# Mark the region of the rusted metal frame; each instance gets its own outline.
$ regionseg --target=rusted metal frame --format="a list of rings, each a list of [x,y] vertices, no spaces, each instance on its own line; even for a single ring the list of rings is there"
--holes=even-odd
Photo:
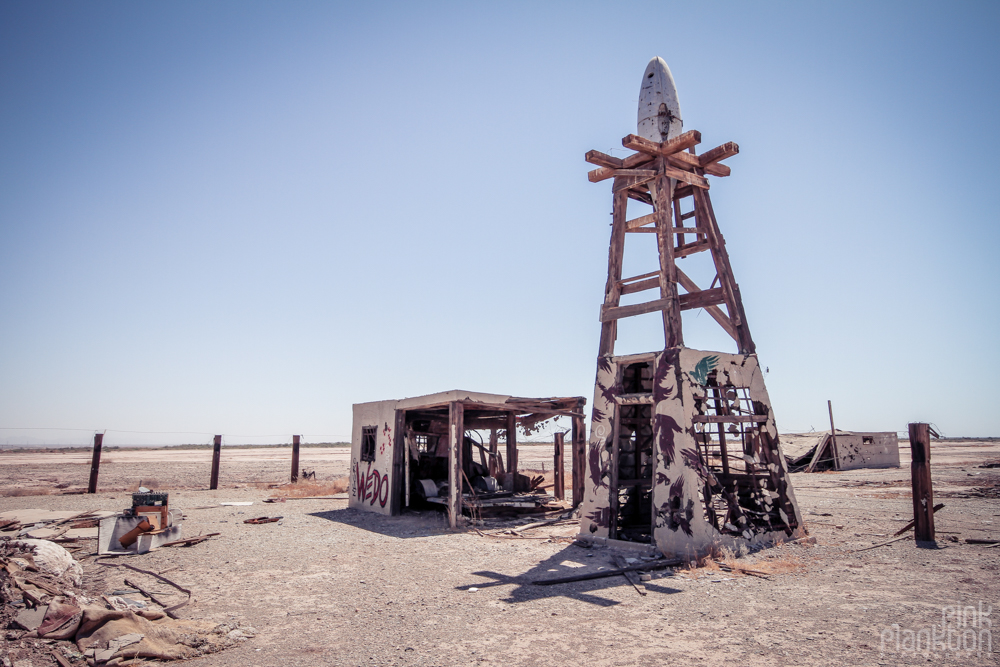
[[[571,434],[572,448],[573,496],[573,508],[578,507],[582,502],[585,493],[586,471],[586,431],[584,418],[575,416],[572,420]],[[583,412],[586,401],[580,397],[577,406],[577,412]]]
[[[464,434],[463,404],[459,400],[449,404],[449,418],[448,422],[449,428],[449,461],[448,465],[449,479],[448,519],[450,528],[456,528],[458,517],[462,510],[462,497],[461,460],[462,442]]]
[[[103,442],[103,433],[94,434],[94,441],[92,459],[88,489],[88,494],[93,494],[97,492],[98,480],[101,457]]]
[[[613,194],[612,229],[609,250],[609,265],[603,308],[619,306],[621,293],[620,286],[624,248],[628,194],[628,190],[621,190]],[[602,323],[598,357],[614,353],[615,342],[617,335],[617,321],[611,320]]]
[[[221,453],[221,449],[222,435],[215,435],[213,445],[213,457],[211,471],[210,486],[210,490],[216,490],[218,487],[219,472]]]
[[[666,176],[659,176],[651,189],[655,201],[654,213],[656,217],[657,241],[660,271],[659,282],[661,298],[667,301],[662,313],[666,348],[683,346],[683,335],[677,285],[677,273],[673,254],[674,242],[671,230],[671,208],[673,196],[674,181]],[[661,157],[657,162],[663,162]]]
[[[727,297],[727,307],[730,319],[737,331],[739,351],[744,354],[753,354],[756,350],[746,318],[738,285],[735,280],[724,239],[717,222],[708,192],[694,187],[692,192],[699,215],[696,216],[698,227],[705,228],[711,245],[713,258],[721,285]]]

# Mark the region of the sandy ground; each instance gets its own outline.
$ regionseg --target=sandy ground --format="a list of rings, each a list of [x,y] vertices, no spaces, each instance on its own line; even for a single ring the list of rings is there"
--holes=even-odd
[[[234,617],[259,629],[257,637],[224,652],[192,661],[196,666],[276,665],[654,665],[691,663],[709,665],[890,665],[903,664],[994,665],[1000,662],[1000,629],[971,624],[1000,603],[1000,549],[966,544],[965,538],[1000,538],[1000,469],[979,468],[986,461],[1000,459],[1000,442],[933,443],[935,500],[947,506],[937,514],[938,543],[922,549],[909,539],[861,551],[886,541],[911,518],[908,455],[899,469],[792,475],[796,492],[815,545],[784,545],[743,558],[748,567],[779,572],[765,579],[702,569],[653,578],[642,596],[620,576],[557,586],[535,586],[533,580],[612,566],[608,549],[586,549],[572,544],[573,526],[526,531],[532,539],[484,537],[470,530],[449,531],[440,516],[429,514],[391,518],[349,510],[346,501],[298,500],[276,505],[260,504],[267,491],[255,488],[171,490],[171,505],[185,510],[184,535],[221,531],[220,537],[190,548],[164,548],[126,561],[167,575],[196,593],[192,604],[180,610],[182,617],[223,621]],[[124,492],[0,498],[0,511],[28,507],[66,510],[121,509],[130,503]],[[58,463],[7,460],[0,460],[8,485],[30,478],[76,479],[88,465],[46,455]],[[83,558],[88,585],[106,592],[123,586],[121,573]],[[138,461],[137,465],[154,465],[162,481],[184,476],[185,466],[194,466],[207,478],[206,459]],[[907,631],[934,630],[953,646],[928,653],[907,650]],[[133,480],[124,452],[110,456],[121,469],[109,482]],[[976,607],[962,628],[947,611],[956,605]],[[281,523],[246,525],[243,518],[282,514]],[[258,461],[276,481],[281,462]],[[215,504],[231,500],[255,501],[252,507],[220,507]],[[255,461],[231,456],[225,461],[251,468]],[[337,472],[336,451],[324,465]],[[153,593],[170,589],[149,579]]]

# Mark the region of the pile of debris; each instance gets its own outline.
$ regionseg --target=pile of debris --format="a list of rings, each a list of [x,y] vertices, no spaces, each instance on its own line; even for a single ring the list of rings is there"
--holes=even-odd
[[[151,549],[180,540],[182,512],[169,509],[169,494],[153,492],[140,486],[139,492],[132,494],[132,506],[121,513],[108,516],[100,521],[98,551],[99,555],[120,555],[148,553]]]
[[[63,512],[41,509],[21,509],[0,513],[0,539],[13,538],[41,539],[57,543],[72,551],[78,551],[86,548],[85,540],[97,539],[99,521],[113,512],[89,511],[81,513]]]
[[[5,631],[0,637],[0,654],[6,655],[5,666],[27,661],[31,664],[57,664],[62,667],[87,664],[92,666],[137,664],[144,658],[163,660],[187,659],[224,649],[254,636],[255,630],[232,623],[221,624],[179,620],[169,609],[157,609],[154,603],[122,597],[134,591],[115,591],[109,595],[84,590],[82,586],[82,567],[63,547],[48,540],[0,538],[0,623]]]

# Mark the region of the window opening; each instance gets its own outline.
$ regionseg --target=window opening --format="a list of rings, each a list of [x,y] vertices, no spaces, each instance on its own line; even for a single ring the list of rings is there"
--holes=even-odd
[[[621,381],[623,394],[645,394],[652,393],[653,376],[652,361],[645,361],[629,364],[623,369]]]
[[[378,426],[362,426],[361,461],[369,462],[373,462],[375,459],[376,443]]]

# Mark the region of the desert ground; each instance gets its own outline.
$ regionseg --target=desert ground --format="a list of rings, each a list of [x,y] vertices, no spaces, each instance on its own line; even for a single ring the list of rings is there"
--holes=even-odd
[[[170,492],[170,506],[185,510],[184,537],[218,531],[221,535],[191,547],[171,547],[117,560],[162,573],[194,591],[193,602],[177,611],[182,618],[240,622],[256,628],[256,636],[230,649],[190,661],[191,665],[638,665],[689,664],[794,665],[998,664],[1000,632],[992,632],[992,610],[1000,604],[1000,548],[967,543],[968,538],[1000,539],[1000,468],[980,467],[1000,459],[999,441],[936,441],[931,445],[935,501],[946,504],[936,515],[937,543],[917,545],[911,537],[886,544],[912,517],[907,443],[901,442],[902,468],[792,475],[793,483],[810,536],[816,540],[782,545],[724,561],[762,574],[721,571],[715,564],[658,572],[638,590],[621,576],[552,586],[534,586],[534,580],[615,567],[609,549],[578,546],[573,523],[526,530],[518,537],[501,532],[517,522],[489,522],[452,531],[440,515],[429,513],[388,518],[347,508],[347,499],[293,500],[278,504],[262,504],[288,476],[289,449],[224,449],[220,490],[208,491],[210,450],[106,450],[97,495],[70,493],[86,486],[90,457],[87,452],[0,453],[0,494],[0,512],[25,508],[73,511],[120,510],[130,505],[129,492],[141,482]],[[121,570],[98,566],[93,539],[76,552],[89,591],[105,593],[125,587]],[[347,475],[348,448],[303,448],[301,465],[322,480]],[[551,445],[539,445],[522,451],[524,468],[551,469]],[[920,631],[944,638],[934,652],[914,651],[906,641]],[[282,515],[279,523],[247,525],[244,518]],[[150,590],[169,594],[169,588],[150,579]],[[254,502],[252,506],[219,506],[226,501]]]

